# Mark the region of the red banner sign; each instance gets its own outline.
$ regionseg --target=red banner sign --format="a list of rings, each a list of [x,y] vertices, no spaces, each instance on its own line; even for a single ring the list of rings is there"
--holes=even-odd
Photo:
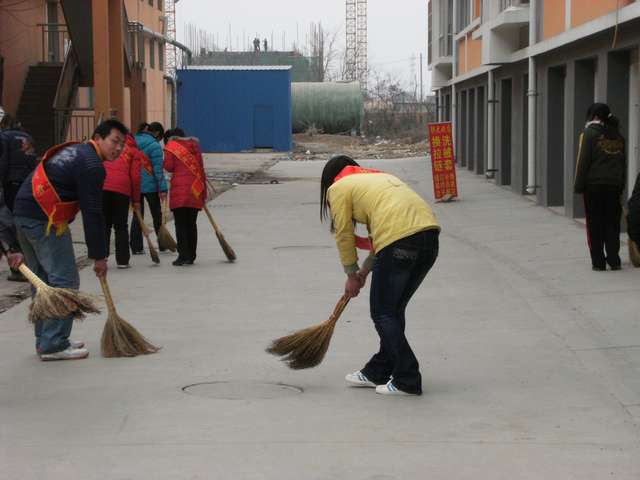
[[[458,197],[454,150],[452,138],[452,125],[449,121],[444,123],[432,123],[428,125],[432,165],[432,169],[434,189],[434,195],[436,199],[440,199],[446,196],[453,197]]]

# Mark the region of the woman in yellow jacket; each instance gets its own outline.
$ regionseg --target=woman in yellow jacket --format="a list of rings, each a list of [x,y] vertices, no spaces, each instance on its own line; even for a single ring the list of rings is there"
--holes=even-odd
[[[350,385],[376,388],[376,393],[392,395],[421,395],[422,389],[418,362],[405,336],[405,310],[409,301],[435,262],[438,252],[440,228],[431,209],[421,197],[395,176],[375,170],[363,169],[351,158],[341,155],[330,159],[323,170],[321,181],[321,220],[326,219],[330,214],[342,265],[348,277],[345,286],[345,295],[354,298],[365,284],[368,274],[372,271],[370,298],[371,316],[380,338],[380,349],[361,370],[347,375],[346,380]],[[365,242],[354,234],[356,222],[367,226],[372,251],[361,267],[358,266],[357,245]]]

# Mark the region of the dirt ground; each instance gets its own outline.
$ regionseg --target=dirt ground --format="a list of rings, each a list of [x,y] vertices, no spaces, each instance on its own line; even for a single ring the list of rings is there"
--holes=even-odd
[[[306,133],[293,135],[294,147],[291,157],[295,160],[314,160],[325,159],[329,156],[338,153],[344,153],[356,159],[361,158],[383,158],[388,159],[413,157],[426,155],[428,146],[426,140],[418,143],[412,143],[407,139],[393,139],[353,137],[344,135],[334,135],[318,134],[310,135]]]

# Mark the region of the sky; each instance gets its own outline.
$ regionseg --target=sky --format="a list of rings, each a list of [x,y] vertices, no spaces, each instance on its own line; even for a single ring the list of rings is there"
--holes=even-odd
[[[245,43],[243,38],[252,39],[257,35],[270,41],[273,34],[276,50],[282,50],[284,32],[288,49],[297,38],[302,44],[311,22],[321,22],[326,31],[337,32],[340,53],[344,50],[345,38],[345,0],[320,0],[313,2],[302,0],[226,0],[222,1],[208,0],[179,0],[176,6],[177,39],[184,42],[183,25],[190,23],[215,35],[223,48],[228,46],[230,25],[234,51]],[[394,3],[387,0],[368,0],[368,21],[369,63],[372,70],[384,74],[388,73],[402,81],[405,87],[419,80],[419,54],[423,53],[423,69],[424,93],[428,92],[429,76],[426,66],[427,28],[427,0],[398,0]]]

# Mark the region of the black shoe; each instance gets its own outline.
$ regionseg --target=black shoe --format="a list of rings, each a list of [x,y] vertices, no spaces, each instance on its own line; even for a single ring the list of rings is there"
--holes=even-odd
[[[621,265],[614,265],[616,266],[612,266],[609,268],[613,271],[617,271],[622,269]]]
[[[182,266],[187,265],[187,262],[184,260],[180,258],[179,258],[172,262],[172,265],[177,266]]]
[[[145,254],[144,250],[132,250],[132,254],[135,255],[143,255]]]
[[[592,270],[595,271],[606,271],[606,267],[592,266]]]

